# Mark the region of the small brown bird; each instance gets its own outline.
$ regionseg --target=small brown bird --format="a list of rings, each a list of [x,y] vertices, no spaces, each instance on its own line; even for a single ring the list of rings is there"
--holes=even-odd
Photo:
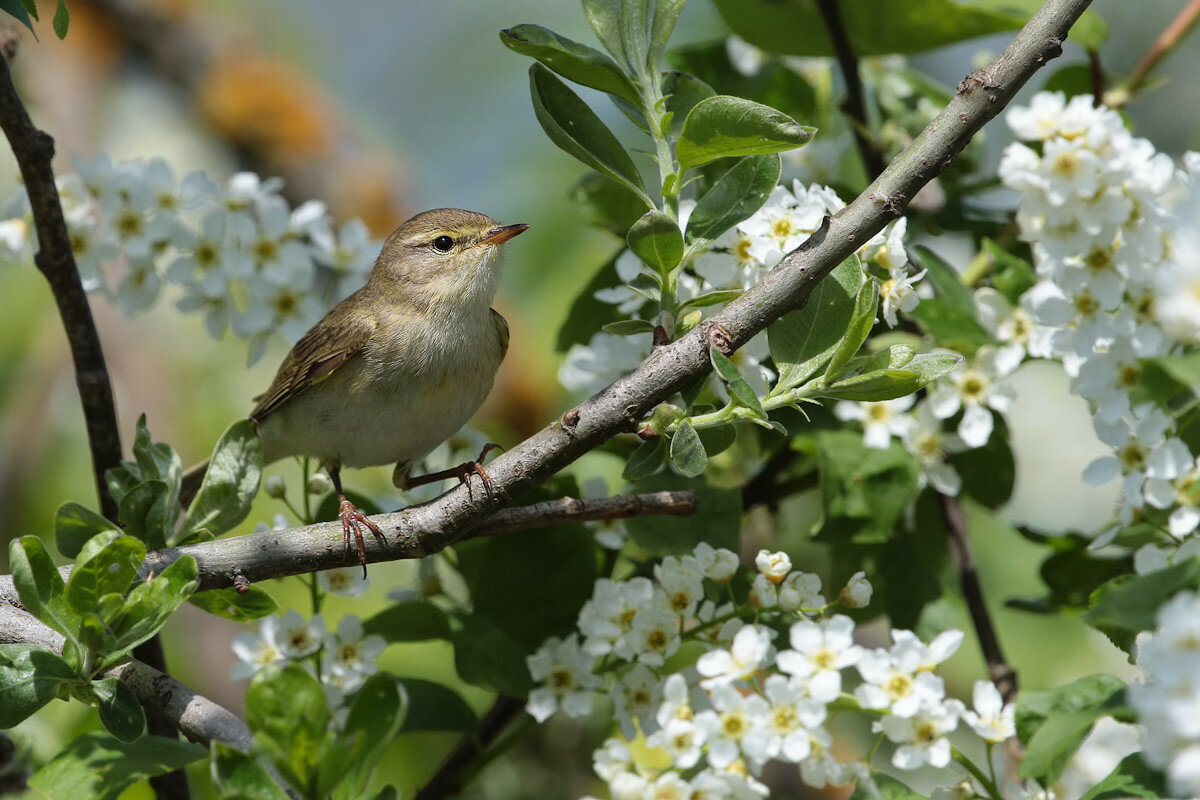
[[[407,220],[387,239],[365,285],[335,307],[296,343],[250,414],[261,436],[265,464],[292,455],[316,456],[326,468],[340,499],[339,513],[347,549],[353,535],[365,576],[366,562],[363,527],[382,540],[384,534],[344,496],[340,470],[394,463],[393,484],[402,489],[454,477],[469,484],[469,475],[478,474],[490,495],[491,489],[481,463],[494,444],[484,448],[477,460],[440,472],[411,477],[412,465],[461,428],[484,402],[509,343],[508,325],[491,306],[500,278],[500,245],[527,229],[527,224],[500,225],[484,214],[445,207],[424,212]]]

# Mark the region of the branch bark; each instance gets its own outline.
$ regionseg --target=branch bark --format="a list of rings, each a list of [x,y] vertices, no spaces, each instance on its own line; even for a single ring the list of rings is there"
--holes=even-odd
[[[51,163],[55,150],[53,138],[34,126],[14,87],[7,58],[0,58],[0,124],[16,157],[29,199],[38,241],[35,264],[47,280],[59,311],[73,358],[77,385],[83,409],[101,512],[110,520],[117,520],[117,508],[104,481],[104,472],[120,464],[122,452],[112,387],[99,337],[74,258]]]

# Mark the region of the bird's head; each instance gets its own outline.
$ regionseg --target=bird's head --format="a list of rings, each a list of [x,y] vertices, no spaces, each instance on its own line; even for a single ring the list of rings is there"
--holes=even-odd
[[[388,237],[372,271],[371,282],[382,282],[390,288],[403,290],[405,299],[416,305],[462,306],[480,304],[485,308],[491,304],[499,281],[500,267],[499,251],[502,244],[528,228],[526,224],[500,225],[485,214],[452,208],[440,208],[420,213],[406,221]]]

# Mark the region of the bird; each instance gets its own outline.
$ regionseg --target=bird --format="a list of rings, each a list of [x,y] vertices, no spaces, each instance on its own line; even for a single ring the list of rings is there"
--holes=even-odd
[[[530,227],[524,223],[501,225],[483,213],[442,207],[411,216],[386,239],[364,286],[339,303],[296,342],[250,413],[261,440],[264,465],[291,456],[314,456],[326,469],[339,499],[339,513],[347,553],[352,536],[366,577],[365,529],[386,543],[382,530],[348,500],[342,486],[340,470],[394,464],[393,483],[399,490],[455,477],[470,487],[470,477],[477,474],[491,497],[491,485],[481,463],[496,445],[488,443],[475,461],[426,475],[412,476],[413,465],[466,424],[486,399],[509,344],[508,322],[491,306],[500,281],[500,246]],[[190,470],[190,484],[199,483]]]

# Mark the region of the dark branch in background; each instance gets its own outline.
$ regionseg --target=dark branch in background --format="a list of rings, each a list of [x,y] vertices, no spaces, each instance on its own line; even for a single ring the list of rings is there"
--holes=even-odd
[[[277,531],[270,531],[196,545],[148,551],[140,575],[158,574],[182,555],[192,555],[198,561],[200,590],[227,587],[244,581],[258,581],[338,567],[358,565],[357,554],[344,550],[341,522],[331,522]],[[507,534],[517,531],[579,522],[664,514],[686,516],[696,512],[698,505],[696,493],[689,491],[663,492],[581,500],[567,497],[499,511],[471,528],[460,539]],[[368,544],[368,562],[419,558],[438,551],[410,540],[384,549],[373,541]],[[19,598],[10,575],[0,575],[0,602],[19,606]],[[395,527],[408,510],[373,516],[372,520],[384,530]],[[58,569],[64,580],[70,576],[71,566],[65,566]]]
[[[414,800],[440,800],[458,795],[476,762],[524,708],[524,702],[518,699],[500,695],[472,730],[466,733],[447,757],[434,775],[415,795]]]
[[[16,157],[29,199],[38,241],[38,251],[34,258],[35,264],[47,280],[59,311],[72,355],[88,436],[101,511],[108,519],[117,520],[117,508],[104,482],[104,472],[120,464],[122,452],[111,383],[100,341],[76,264],[51,165],[55,150],[53,138],[34,126],[14,87],[6,58],[0,58],[0,124]]]
[[[885,167],[882,154],[871,136],[867,115],[864,89],[859,70],[859,64],[850,41],[840,12],[838,0],[817,0],[816,6],[823,19],[846,85],[847,94],[841,105],[843,111],[849,119],[850,128],[869,178],[873,180],[882,173]]]
[[[87,431],[101,513],[116,523],[119,511],[104,481],[105,472],[120,465],[122,451],[112,386],[99,336],[75,261],[52,167],[55,145],[52,137],[34,126],[14,86],[6,58],[0,58],[0,124],[17,159],[29,199],[39,246],[33,261],[47,280],[59,311],[71,351]],[[190,796],[184,771],[180,770],[150,779],[159,800],[185,800]],[[139,646],[134,655],[157,670],[166,671],[165,655],[157,636]],[[174,729],[151,710],[148,718],[151,733],[174,736]]]
[[[1106,83],[1102,61],[1099,51],[1089,48],[1087,52],[1088,57],[1090,85],[1093,98],[1093,106],[1098,108],[1103,105]]]
[[[965,513],[956,498],[946,495],[939,495],[943,517],[947,528],[949,548],[958,573],[962,592],[986,662],[989,675],[1006,703],[1015,701],[1018,687],[1016,673],[1008,664],[1003,654],[990,613],[986,605],[975,562],[969,545]]]
[[[1143,87],[1150,74],[1157,66],[1182,40],[1200,19],[1200,0],[1191,0],[1163,30],[1124,81],[1105,97],[1105,103],[1111,107],[1118,108],[1128,104]]]

